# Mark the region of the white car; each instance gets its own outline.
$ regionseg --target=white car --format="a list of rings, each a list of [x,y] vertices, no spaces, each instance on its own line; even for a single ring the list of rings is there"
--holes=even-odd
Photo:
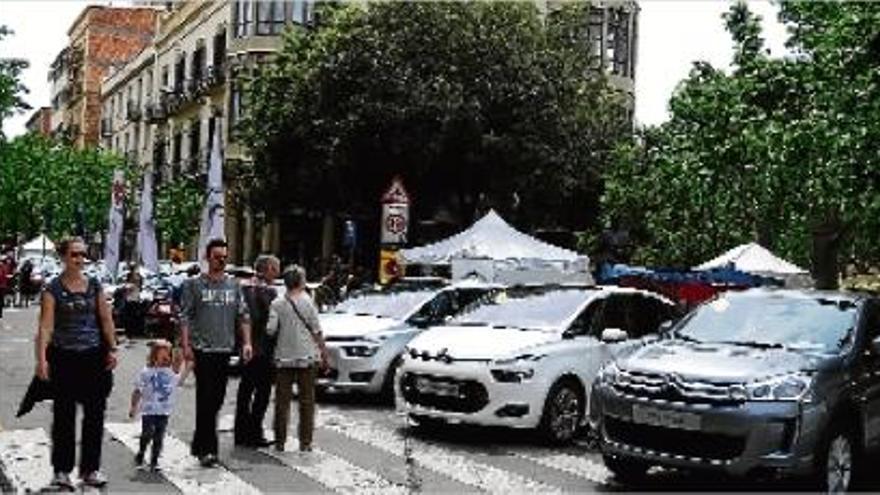
[[[586,421],[588,391],[601,366],[614,356],[640,345],[677,314],[675,305],[667,299],[649,292],[619,287],[555,287],[509,290],[492,302],[481,305],[448,322],[446,326],[427,330],[411,341],[397,376],[396,405],[423,426],[439,421],[538,429],[554,444],[569,441]]]
[[[406,344],[415,336],[431,326],[442,324],[450,317],[494,291],[501,290],[499,285],[465,281],[446,285],[439,288],[408,286],[369,292],[351,297],[320,316],[322,328],[330,359],[331,369],[327,376],[319,378],[318,385],[336,390],[357,391],[386,394],[389,399],[393,397],[394,373],[401,360]]]

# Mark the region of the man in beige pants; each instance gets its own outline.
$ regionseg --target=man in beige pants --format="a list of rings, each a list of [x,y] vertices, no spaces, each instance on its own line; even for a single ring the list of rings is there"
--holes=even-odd
[[[295,266],[285,270],[283,278],[287,293],[272,303],[266,330],[268,335],[278,335],[275,351],[276,379],[275,415],[274,419],[275,449],[282,452],[285,448],[292,395],[292,383],[296,380],[298,391],[299,413],[298,434],[300,452],[311,452],[314,426],[315,402],[315,382],[318,368],[326,369],[328,365],[327,354],[318,317],[318,310],[305,290],[306,274],[302,268]]]

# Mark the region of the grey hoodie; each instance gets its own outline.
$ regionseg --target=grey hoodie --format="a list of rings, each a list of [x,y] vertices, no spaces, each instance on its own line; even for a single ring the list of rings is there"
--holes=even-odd
[[[183,281],[181,303],[181,323],[189,328],[192,347],[197,350],[211,352],[230,352],[234,349],[236,329],[240,323],[249,321],[248,308],[237,280],[227,276],[217,282],[205,275]]]

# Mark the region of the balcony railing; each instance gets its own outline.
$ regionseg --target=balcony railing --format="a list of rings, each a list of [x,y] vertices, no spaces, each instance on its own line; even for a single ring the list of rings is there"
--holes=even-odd
[[[140,106],[137,102],[130,101],[127,102],[126,113],[128,120],[134,122],[140,121],[143,115],[142,110]]]
[[[150,123],[160,123],[167,119],[168,111],[167,95],[163,94],[155,101],[147,103],[145,107],[145,119]]]

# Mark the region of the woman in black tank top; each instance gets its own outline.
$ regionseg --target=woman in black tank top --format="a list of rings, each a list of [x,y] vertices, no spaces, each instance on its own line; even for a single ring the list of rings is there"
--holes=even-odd
[[[80,404],[83,409],[81,448],[79,470],[83,483],[90,486],[104,486],[107,479],[99,472],[106,400],[112,386],[112,370],[116,365],[116,341],[111,312],[100,284],[96,279],[88,279],[82,273],[86,252],[85,244],[80,238],[66,239],[59,244],[59,251],[64,263],[64,271],[52,281],[42,295],[40,319],[36,339],[36,375],[43,380],[51,380],[53,387],[52,462],[54,470],[53,484],[59,489],[72,490],[76,487],[69,477],[75,462],[76,405]]]

